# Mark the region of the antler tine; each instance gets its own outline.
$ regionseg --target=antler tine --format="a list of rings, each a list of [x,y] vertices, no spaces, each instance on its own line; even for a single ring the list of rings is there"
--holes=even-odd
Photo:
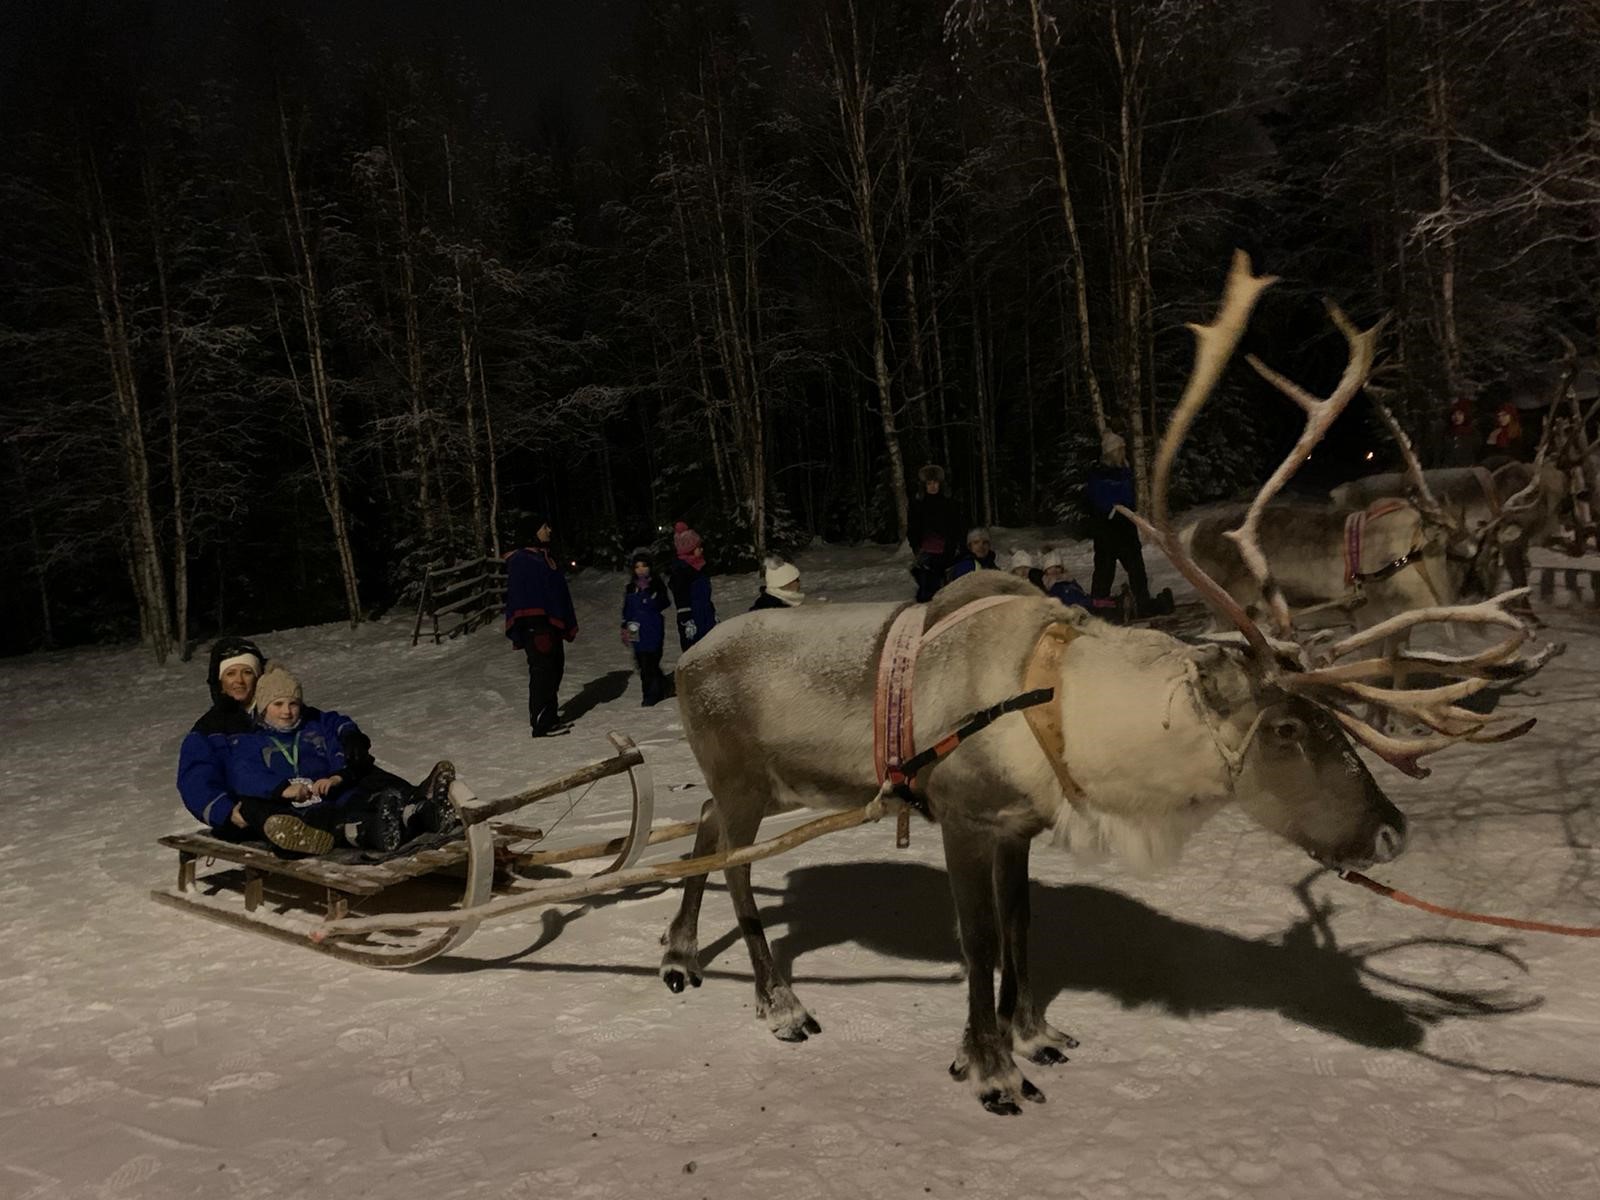
[[[1374,686],[1354,680],[1341,680],[1311,673],[1286,677],[1284,683],[1289,690],[1298,692],[1326,688],[1396,711],[1419,714],[1443,710],[1491,685],[1494,681],[1486,676],[1475,676],[1453,683],[1430,688],[1400,689]]]
[[[1158,448],[1152,477],[1151,521],[1120,506],[1116,510],[1129,518],[1147,536],[1151,538],[1219,618],[1241,631],[1256,660],[1268,668],[1276,663],[1274,652],[1263,632],[1233,597],[1199,567],[1171,530],[1168,503],[1170,473],[1177,454],[1199,412],[1210,397],[1247,326],[1254,307],[1261,294],[1278,280],[1276,276],[1256,276],[1247,253],[1236,250],[1232,259],[1219,310],[1209,325],[1189,324],[1196,340],[1196,357],[1187,382]]]
[[[1347,363],[1339,381],[1328,397],[1319,399],[1252,356],[1246,358],[1254,369],[1267,381],[1302,408],[1307,415],[1307,424],[1292,450],[1256,494],[1240,527],[1224,535],[1234,542],[1241,557],[1258,582],[1271,611],[1279,636],[1291,636],[1293,626],[1288,604],[1259,545],[1258,524],[1268,504],[1288,482],[1370,375],[1376,354],[1377,341],[1387,317],[1365,331],[1358,330],[1335,304],[1326,304],[1331,320],[1345,337],[1348,347]]]
[[[1487,600],[1472,604],[1427,607],[1404,612],[1334,643],[1324,653],[1325,660],[1331,662],[1356,649],[1383,641],[1422,624],[1450,622],[1500,625],[1515,631],[1514,636],[1505,640],[1497,650],[1507,653],[1521,645],[1528,637],[1528,630],[1522,621],[1504,609],[1504,605],[1528,595],[1530,588],[1523,587],[1507,591]]]
[[[1432,772],[1417,762],[1421,757],[1447,748],[1462,740],[1457,736],[1442,734],[1421,738],[1396,738],[1341,710],[1335,709],[1331,713],[1357,741],[1409,776],[1420,779],[1428,776]]]
[[[1172,464],[1198,413],[1210,397],[1247,326],[1254,307],[1262,293],[1279,281],[1276,275],[1255,276],[1249,256],[1243,250],[1235,250],[1218,314],[1208,325],[1188,324],[1197,344],[1196,359],[1182,395],[1168,422],[1154,465],[1152,511],[1156,526],[1168,526],[1168,482]]]
[[[1390,433],[1401,453],[1407,479],[1414,492],[1417,505],[1429,518],[1455,532],[1460,532],[1458,524],[1443,509],[1427,484],[1424,472],[1410,438],[1385,402],[1375,396],[1370,396],[1373,406]]]

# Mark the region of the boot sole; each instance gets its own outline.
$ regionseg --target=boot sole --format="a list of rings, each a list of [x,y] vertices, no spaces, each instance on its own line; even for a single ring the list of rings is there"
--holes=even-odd
[[[263,824],[263,831],[267,839],[274,845],[284,850],[311,855],[324,854],[333,847],[335,839],[331,833],[311,826],[299,818],[285,814],[268,817]]]

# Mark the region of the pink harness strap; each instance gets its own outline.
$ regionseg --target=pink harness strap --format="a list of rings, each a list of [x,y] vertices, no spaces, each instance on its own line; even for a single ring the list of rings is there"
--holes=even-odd
[[[921,649],[970,616],[1001,604],[1026,597],[999,595],[979,598],[959,608],[923,632],[926,609],[921,605],[908,605],[893,620],[880,658],[874,708],[874,759],[876,776],[880,786],[886,781],[897,784],[905,782],[904,766],[915,754],[912,696],[916,659]]]
[[[1344,582],[1347,587],[1353,586],[1363,575],[1363,537],[1366,523],[1401,510],[1406,507],[1406,502],[1393,499],[1378,500],[1365,509],[1351,513],[1346,520],[1344,530]]]
[[[876,774],[880,786],[887,780],[898,783],[904,779],[901,767],[914,753],[911,701],[911,690],[925,611],[920,605],[909,605],[899,613],[892,624],[880,659],[874,709],[874,755]]]

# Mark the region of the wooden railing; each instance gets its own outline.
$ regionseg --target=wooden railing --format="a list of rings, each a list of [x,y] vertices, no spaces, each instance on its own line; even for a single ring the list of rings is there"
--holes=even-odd
[[[449,566],[432,566],[428,568],[420,591],[412,641],[413,647],[420,641],[425,619],[431,620],[431,635],[435,643],[467,633],[491,620],[502,611],[505,587],[505,565],[503,559],[485,558],[471,559]]]

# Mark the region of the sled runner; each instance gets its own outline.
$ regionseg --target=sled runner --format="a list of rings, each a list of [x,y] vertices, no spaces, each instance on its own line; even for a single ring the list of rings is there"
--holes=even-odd
[[[517,869],[610,858],[594,878],[630,869],[648,844],[693,834],[696,822],[677,823],[652,832],[654,790],[650,770],[637,746],[625,735],[611,733],[615,755],[519,793],[495,800],[478,799],[459,779],[452,784],[451,799],[463,821],[464,831],[453,839],[426,838],[379,862],[363,861],[356,851],[318,857],[282,858],[266,843],[234,843],[198,831],[159,838],[159,844],[179,853],[175,885],[151,891],[155,900],[230,925],[317,949],[343,960],[384,968],[403,968],[421,964],[460,945],[475,932],[481,918],[472,914],[491,900],[496,889],[518,891]],[[546,799],[626,773],[633,793],[628,834],[608,841],[552,850],[533,849],[546,838],[541,829],[492,819]],[[457,909],[463,919],[442,929],[408,930],[392,916],[386,919],[399,927],[351,938],[312,940],[320,921],[344,920],[362,909],[399,911],[440,908],[440,875],[465,876]],[[200,866],[221,868],[201,874]]]

